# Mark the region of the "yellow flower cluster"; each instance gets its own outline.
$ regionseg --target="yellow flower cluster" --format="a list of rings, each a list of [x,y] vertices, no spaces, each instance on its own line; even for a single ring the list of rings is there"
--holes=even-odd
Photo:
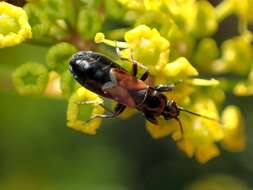
[[[226,95],[218,86],[220,81],[213,79],[208,80],[195,77],[200,76],[209,76],[214,73],[219,75],[233,73],[239,76],[247,76],[247,80],[237,81],[231,85],[229,80],[224,82],[238,95],[253,95],[253,77],[252,62],[253,64],[252,34],[247,28],[249,23],[253,21],[253,0],[225,0],[215,7],[206,0],[116,0],[121,4],[111,1],[105,1],[103,5],[104,10],[100,12],[99,3],[89,3],[83,7],[81,5],[77,14],[70,1],[47,0],[36,3],[28,3],[24,6],[25,12],[22,8],[0,1],[0,48],[16,45],[31,37],[33,31],[34,42],[38,39],[61,42],[50,48],[48,52],[46,65],[31,63],[23,65],[13,73],[13,82],[20,94],[52,94],[57,85],[57,92],[66,98],[70,97],[67,114],[68,126],[88,134],[95,134],[101,123],[101,119],[87,120],[97,114],[101,114],[105,111],[99,104],[103,102],[97,95],[77,85],[67,68],[70,56],[79,49],[89,49],[94,46],[89,41],[97,31],[107,31],[110,36],[108,40],[103,33],[96,33],[95,43],[104,43],[110,46],[120,48],[120,56],[130,61],[117,61],[121,66],[127,69],[131,68],[131,58],[142,64],[138,73],[138,77],[148,69],[150,73],[148,85],[176,83],[176,87],[166,94],[169,100],[174,100],[179,106],[191,111],[213,118],[215,120],[210,120],[181,112],[180,117],[184,130],[183,137],[177,121],[173,120],[167,121],[160,117],[158,126],[146,122],[146,128],[153,138],[160,138],[169,135],[175,140],[178,147],[189,157],[194,157],[203,164],[220,153],[217,143],[221,143],[226,150],[233,151],[241,150],[245,147],[244,127],[243,120],[239,109],[234,106],[229,106],[222,110],[222,103]],[[211,36],[216,32],[219,22],[230,14],[236,14],[239,19],[239,31],[240,35],[229,39],[223,42],[220,49]],[[126,32],[125,28],[108,31],[106,30],[112,26],[104,27],[104,20],[108,21],[111,17],[136,27]],[[122,118],[127,118],[137,111],[128,110],[122,114]],[[95,102],[95,104],[78,104],[81,102]],[[118,39],[124,37],[124,41],[116,41],[110,39]],[[28,22],[27,13],[32,27],[32,32]]]
[[[98,43],[105,43],[110,46],[123,48],[120,55],[131,60],[130,55],[136,60],[148,68],[152,75],[151,79],[154,83],[163,82],[170,83],[174,81],[184,80],[177,85],[173,91],[166,94],[170,100],[175,100],[178,105],[186,107],[187,109],[212,118],[214,118],[218,121],[209,120],[205,118],[193,116],[183,112],[180,113],[180,119],[183,124],[184,132],[182,137],[177,121],[173,120],[167,121],[159,117],[159,126],[154,125],[147,121],[146,126],[149,133],[155,138],[160,138],[165,136],[171,134],[173,139],[177,142],[178,147],[185,152],[187,156],[191,157],[195,156],[200,163],[204,163],[219,154],[219,150],[216,143],[221,141],[226,149],[231,150],[240,150],[244,145],[243,126],[238,108],[232,106],[225,109],[222,119],[223,123],[218,122],[219,116],[215,94],[221,92],[216,87],[219,83],[216,79],[207,80],[195,78],[189,78],[198,76],[198,72],[189,62],[186,58],[180,57],[170,62],[169,55],[170,48],[169,41],[160,35],[156,29],[151,29],[145,25],[141,25],[125,33],[125,42],[119,42],[117,43],[104,38],[104,34],[98,33],[94,40]],[[210,94],[205,93],[202,86],[210,86]],[[235,141],[235,137],[240,137],[241,141]],[[227,121],[230,116],[234,117],[231,121]]]
[[[223,130],[225,131],[224,134],[224,138],[222,139],[222,143],[224,147],[228,150],[233,151],[239,151],[244,149],[246,142],[245,143],[244,125],[240,111],[236,106],[229,106],[223,111],[222,116],[222,118],[224,122]]]
[[[140,11],[142,15],[139,24],[143,23],[150,24],[155,24],[159,23],[159,25],[164,35],[169,36],[184,38],[182,35],[186,32],[189,32],[197,35],[198,36],[204,36],[212,34],[216,30],[218,25],[215,10],[213,6],[209,2],[205,1],[187,0],[180,1],[176,0],[156,0],[158,1],[150,0],[117,0],[122,4],[127,7],[134,10]]]
[[[225,0],[230,2],[229,3],[233,4],[233,6],[237,13],[241,18],[241,19],[251,21],[253,21],[253,17],[252,13],[253,9],[253,1],[251,0],[244,0],[240,1],[236,0]]]
[[[140,25],[140,26],[132,30],[128,31],[125,35],[125,40],[128,45],[129,43],[129,47],[131,51],[132,55],[138,62],[143,63],[148,67],[152,75],[153,74],[154,74],[161,71],[161,70],[165,65],[168,61],[169,57],[169,43],[166,39],[162,37],[156,29],[151,29],[148,27],[144,25]],[[123,55],[127,53],[125,51],[122,56],[130,58],[129,57],[129,55],[130,51],[128,51],[128,55]]]
[[[13,46],[18,44],[22,42],[26,39],[31,37],[32,36],[31,29],[30,25],[29,25],[27,16],[25,12],[22,8],[18,7],[15,6],[5,2],[0,2],[0,48],[4,47]]]
[[[233,0],[224,0],[215,7],[211,5],[208,1],[184,0],[180,1],[176,0],[159,0],[155,1],[151,0],[136,0],[132,1],[126,0],[117,0],[122,4],[135,12],[138,16],[134,22],[137,25],[144,24],[155,27],[164,37],[170,41],[170,45],[172,48],[170,49],[171,59],[175,59],[182,56],[192,59],[191,62],[200,71],[207,73],[222,73],[233,72],[242,75],[247,75],[252,65],[252,59],[253,53],[251,44],[252,40],[252,35],[247,28],[249,23],[253,21],[252,16],[253,5],[252,0],[245,0],[241,1]],[[239,19],[238,27],[240,35],[230,39],[222,43],[221,52],[221,59],[218,59],[219,54],[219,50],[215,41],[210,38],[206,38],[214,34],[217,30],[218,25],[220,21],[231,14],[237,14]],[[240,89],[245,89],[243,85],[239,85]],[[251,93],[243,93],[247,95]]]

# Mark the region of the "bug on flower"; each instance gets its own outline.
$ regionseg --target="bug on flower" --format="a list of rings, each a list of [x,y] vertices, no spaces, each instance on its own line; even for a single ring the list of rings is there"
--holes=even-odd
[[[175,84],[160,85],[154,86],[150,86],[144,82],[149,77],[149,72],[147,71],[137,80],[138,63],[132,59],[132,75],[130,73],[107,57],[98,53],[90,51],[81,51],[73,55],[72,59],[70,60],[69,69],[75,79],[84,87],[102,96],[113,100],[117,102],[116,108],[112,111],[102,104],[100,104],[104,109],[111,113],[107,115],[93,115],[89,120],[97,118],[112,118],[117,116],[123,112],[126,107],[135,108],[144,114],[145,118],[152,123],[157,125],[158,123],[157,117],[163,116],[165,120],[176,119],[178,122],[182,133],[183,131],[182,124],[178,116],[179,116],[180,111],[184,111],[194,115],[217,121],[216,119],[198,114],[177,106],[176,102],[167,98],[163,93],[174,89]],[[80,104],[91,104],[95,102],[85,101],[84,102],[80,102]]]

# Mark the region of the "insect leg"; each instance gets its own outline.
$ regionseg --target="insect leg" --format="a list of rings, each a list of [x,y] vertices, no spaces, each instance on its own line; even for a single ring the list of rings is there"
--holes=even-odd
[[[99,118],[112,118],[116,117],[122,113],[126,107],[125,105],[121,104],[117,104],[115,108],[114,107],[114,111],[112,111],[108,108],[102,104],[98,104],[102,107],[107,111],[111,113],[109,114],[105,114],[97,115],[99,114],[94,115],[90,118],[87,120],[83,122],[86,123],[94,119]]]
[[[154,89],[160,92],[165,92],[170,91],[176,86],[173,84],[169,84],[167,85],[158,85],[154,87]]]
[[[96,101],[80,101],[76,103],[79,105],[92,104],[98,104],[98,102]]]
[[[160,92],[165,92],[170,91],[178,84],[182,82],[182,80],[180,80],[172,84],[162,85],[157,85],[153,88],[156,90]]]
[[[147,71],[141,76],[140,80],[144,81],[148,78],[149,74],[149,72]]]
[[[138,64],[133,58],[132,53],[131,55],[132,69],[132,75],[135,76],[137,75],[138,71]],[[129,59],[127,58],[121,57],[120,52],[120,50],[117,46],[117,42],[115,42],[116,46],[115,50],[116,48],[116,53],[121,60],[125,61],[129,61]]]
[[[96,104],[102,107],[103,108],[105,108],[103,109],[111,113],[112,114],[116,113],[115,112],[106,107],[104,104],[100,103],[99,103],[96,101],[81,101],[76,104],[81,105],[83,105],[88,104],[86,105],[91,104]]]
[[[122,57],[120,54],[120,49],[117,45],[117,41],[115,41],[116,48],[115,46],[116,53],[119,58],[124,61],[129,61],[129,59],[127,58]]]
[[[148,113],[145,113],[145,118],[152,123],[156,125],[158,125],[158,122],[156,118],[152,115]]]
[[[148,78],[149,74],[148,68],[145,66],[141,64],[134,60],[132,54],[131,55],[131,61],[133,65],[132,69],[133,73],[133,76],[136,76],[138,72],[138,66],[139,66],[146,70],[144,74],[141,76],[140,80],[144,81]]]
[[[136,76],[138,72],[138,65],[137,60],[136,62],[133,58],[133,56],[131,52],[130,59],[131,57],[132,67],[132,75],[136,77]]]
[[[121,114],[125,109],[127,107],[125,105],[121,104],[118,103],[115,108],[114,110],[117,115]]]
[[[116,48],[116,53],[121,60],[126,61],[131,61],[132,63],[132,74],[133,76],[137,76],[138,70],[138,66],[139,66],[145,69],[147,71],[141,76],[141,80],[144,81],[146,80],[149,74],[147,67],[146,67],[143,65],[134,60],[133,57],[132,53],[130,53],[130,60],[127,58],[121,57],[120,53],[120,49],[117,46],[117,42],[115,41],[116,46],[115,50]]]

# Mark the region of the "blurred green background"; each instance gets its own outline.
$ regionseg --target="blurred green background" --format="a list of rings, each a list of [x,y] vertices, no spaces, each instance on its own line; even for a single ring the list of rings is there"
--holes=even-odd
[[[61,99],[42,97],[22,97],[15,92],[10,80],[11,71],[27,60],[36,61],[45,61],[46,48],[24,44],[13,48],[0,49],[0,189],[7,190],[73,190],[81,190],[85,189],[96,190],[136,190],[172,189],[196,190],[203,189],[218,190],[229,189],[236,190],[253,189],[253,131],[251,125],[253,121],[253,104],[252,97],[236,97],[228,95],[226,104],[237,104],[241,109],[246,121],[247,149],[239,153],[231,153],[222,151],[220,156],[203,165],[199,164],[193,159],[187,158],[176,146],[169,136],[159,140],[152,139],[146,131],[143,117],[139,114],[128,120],[110,119],[104,121],[96,136],[88,136],[66,127],[66,114],[67,102]]]

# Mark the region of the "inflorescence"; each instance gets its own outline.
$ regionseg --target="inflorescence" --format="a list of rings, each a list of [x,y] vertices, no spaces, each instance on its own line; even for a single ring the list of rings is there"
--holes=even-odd
[[[24,41],[37,45],[45,45],[49,46],[45,64],[27,61],[13,72],[12,79],[17,91],[23,95],[38,95],[63,97],[68,101],[67,120],[68,126],[88,134],[94,135],[101,125],[101,118],[86,123],[82,122],[95,114],[101,114],[105,111],[98,105],[103,102],[102,98],[77,84],[68,71],[68,63],[71,56],[79,50],[91,50],[100,52],[114,57],[120,65],[130,71],[132,61],[121,61],[108,47],[121,49],[120,56],[130,60],[130,56],[149,69],[151,76],[149,80],[150,84],[166,84],[181,81],[172,92],[167,93],[168,98],[176,101],[178,105],[199,113],[223,121],[221,123],[181,113],[180,117],[184,126],[183,137],[177,122],[172,120],[168,121],[160,119],[158,127],[146,121],[145,125],[147,130],[153,138],[157,139],[170,135],[180,149],[189,157],[195,157],[201,164],[219,155],[220,151],[217,145],[218,142],[226,149],[230,151],[239,151],[245,148],[245,139],[243,118],[238,107],[231,105],[224,107],[225,93],[233,93],[238,96],[253,95],[253,63],[252,34],[248,29],[248,24],[252,22],[253,5],[250,0],[225,0],[215,7],[205,0],[200,1],[192,0],[179,1],[175,0],[97,0],[85,1],[77,0],[73,1],[65,0],[33,0],[26,3],[23,8],[0,1],[0,48],[18,45]],[[221,46],[217,45],[216,40],[212,37],[218,29],[219,23],[232,14],[238,15],[238,35],[230,38],[222,42]],[[238,75],[241,80],[231,82],[230,78],[226,78],[227,74]],[[122,118],[126,119],[136,112],[128,109]],[[84,101],[95,101],[94,105],[81,105],[77,102]],[[140,74],[145,71],[140,67]],[[216,75],[215,79],[209,78]]]

